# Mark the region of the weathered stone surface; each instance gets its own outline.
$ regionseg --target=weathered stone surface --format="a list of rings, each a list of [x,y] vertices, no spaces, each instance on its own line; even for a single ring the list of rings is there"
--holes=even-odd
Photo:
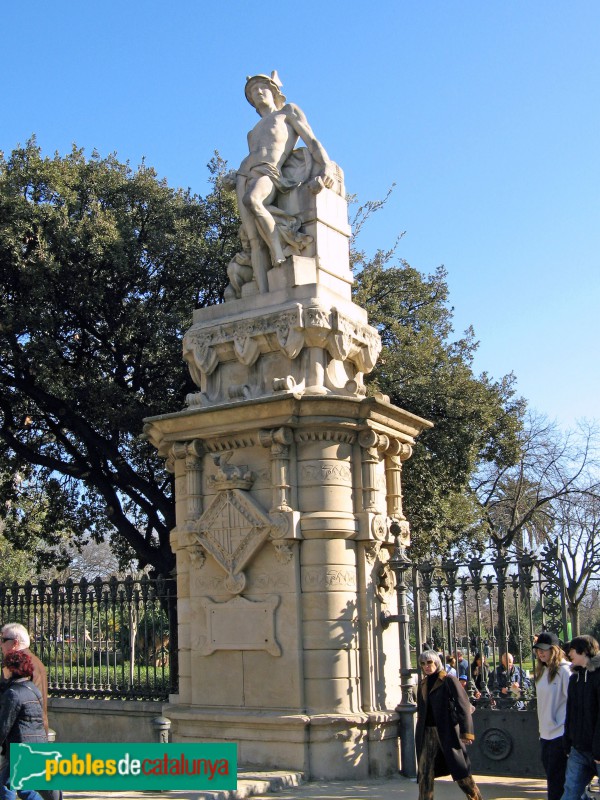
[[[189,396],[185,410],[149,419],[144,430],[175,476],[177,523],[170,540],[177,555],[180,661],[179,692],[163,712],[173,721],[173,740],[238,741],[240,762],[299,769],[314,778],[354,778],[397,770],[398,643],[395,626],[383,630],[379,621],[382,608],[395,613],[393,578],[388,566],[392,521],[409,534],[402,507],[401,472],[416,437],[429,423],[389,404],[387,397],[366,397],[362,377],[372,369],[380,349],[379,333],[369,326],[365,312],[351,302],[347,215],[341,170],[333,164],[296,107],[286,105],[276,80],[256,75],[247,84],[249,98],[262,116],[250,139],[250,155],[235,176],[247,249],[230,269],[231,288],[223,304],[196,311],[184,341],[184,355],[199,391]],[[276,136],[271,154],[278,153],[274,173],[255,157],[270,136]],[[291,176],[291,166],[305,169],[299,185],[284,187],[277,175]],[[311,155],[292,154],[298,134]],[[264,209],[277,219],[275,230],[266,228]],[[273,194],[247,195],[273,182]],[[294,218],[292,234],[283,229]]]

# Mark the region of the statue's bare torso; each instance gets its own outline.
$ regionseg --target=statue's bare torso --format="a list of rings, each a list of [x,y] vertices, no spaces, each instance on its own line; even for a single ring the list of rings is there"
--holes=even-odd
[[[279,111],[274,111],[261,118],[257,125],[247,134],[249,153],[240,166],[238,174],[249,176],[253,168],[259,165],[269,165],[275,170],[277,174],[281,174],[281,169],[297,143],[299,137],[290,122],[288,111],[292,111],[292,107],[288,105]]]

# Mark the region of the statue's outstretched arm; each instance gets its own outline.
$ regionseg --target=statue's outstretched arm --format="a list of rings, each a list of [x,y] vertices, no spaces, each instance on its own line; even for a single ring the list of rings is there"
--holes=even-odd
[[[307,120],[305,115],[299,107],[293,104],[288,104],[284,108],[289,123],[307,147],[316,163],[321,166],[321,177],[325,186],[330,189],[334,183],[335,173],[335,169],[324,148],[314,134]]]

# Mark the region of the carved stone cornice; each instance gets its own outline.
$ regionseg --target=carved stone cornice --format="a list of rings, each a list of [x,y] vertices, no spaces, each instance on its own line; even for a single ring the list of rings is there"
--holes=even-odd
[[[211,454],[235,450],[254,446],[257,442],[254,436],[246,434],[232,437],[205,440],[204,445],[206,452]]]
[[[299,444],[313,442],[331,442],[343,444],[353,444],[356,440],[356,433],[352,431],[335,429],[319,429],[317,430],[300,430],[295,433],[295,441]]]

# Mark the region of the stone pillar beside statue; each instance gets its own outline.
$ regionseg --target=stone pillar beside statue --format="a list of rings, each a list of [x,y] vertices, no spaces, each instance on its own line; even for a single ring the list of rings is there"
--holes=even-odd
[[[253,171],[243,164],[234,179],[238,196],[257,216],[255,221],[246,216],[241,238],[244,249],[229,270],[230,284],[224,304],[197,310],[183,341],[184,355],[197,388],[182,411],[148,419],[144,430],[175,476],[177,522],[171,538],[177,558],[180,688],[163,712],[171,721],[173,741],[237,741],[239,764],[261,768],[302,770],[308,778],[356,779],[398,771],[399,660],[397,631],[380,626],[381,610],[396,614],[394,577],[388,565],[393,540],[389,526],[404,521],[398,453],[409,455],[416,436],[430,423],[390,404],[386,396],[367,397],[363,377],[373,368],[381,346],[377,331],[369,326],[365,311],[352,302],[348,247],[349,230],[342,171],[330,161],[295,105],[286,105],[274,79],[256,75],[247,82],[246,95],[262,116],[302,137],[310,152],[299,156],[305,179],[297,186],[276,191],[268,199],[269,228],[255,199],[248,201]]]

